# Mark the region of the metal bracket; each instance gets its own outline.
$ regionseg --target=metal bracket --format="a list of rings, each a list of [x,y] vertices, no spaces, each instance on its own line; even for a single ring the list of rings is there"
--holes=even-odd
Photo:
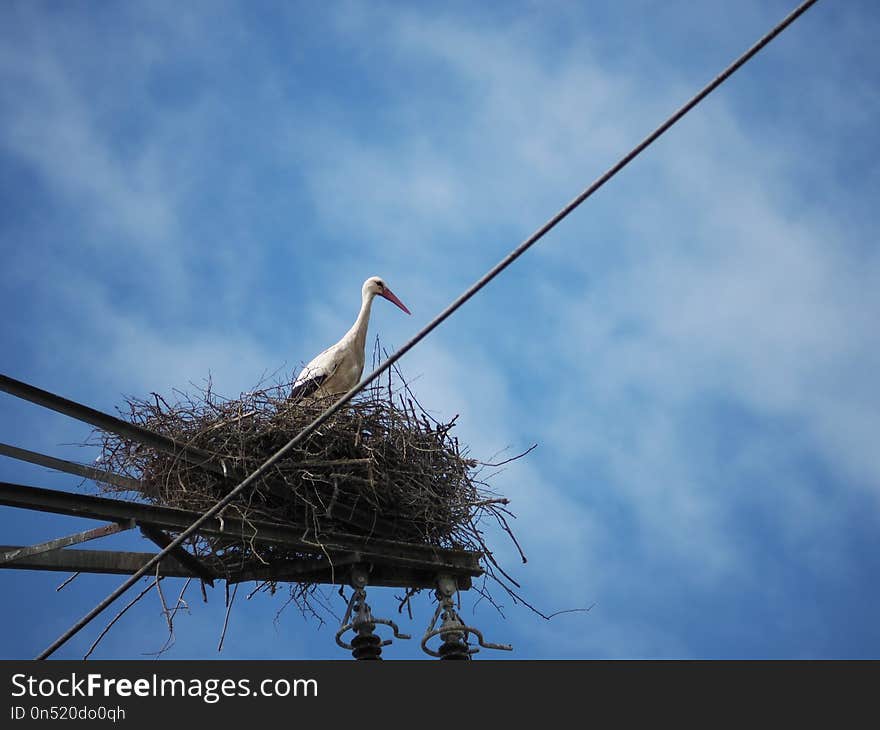
[[[64,537],[29,546],[13,549],[0,553],[0,564],[8,563],[28,557],[54,551],[72,545],[78,544],[134,528],[135,520],[126,520],[112,523]]]
[[[454,597],[459,587],[454,577],[448,574],[438,574],[436,594],[438,601],[438,605],[433,617],[421,641],[421,649],[429,655],[443,659],[468,659],[480,650],[467,644],[467,635],[473,635],[477,640],[480,647],[499,650],[512,651],[513,647],[507,644],[498,644],[485,641],[482,632],[474,627],[466,625],[456,611],[454,605]],[[438,635],[444,640],[438,651],[428,647],[429,640]],[[439,628],[434,628],[442,612],[443,622]]]
[[[391,644],[391,639],[382,640],[375,632],[376,625],[386,625],[392,629],[394,637],[400,639],[411,639],[410,635],[401,633],[396,623],[389,619],[374,617],[369,606],[366,602],[366,590],[369,572],[365,564],[357,564],[352,566],[350,573],[350,583],[354,592],[349,602],[340,628],[335,635],[335,641],[340,647],[351,651],[355,659],[381,659],[381,647]],[[355,634],[350,643],[343,641],[342,636],[351,629]]]

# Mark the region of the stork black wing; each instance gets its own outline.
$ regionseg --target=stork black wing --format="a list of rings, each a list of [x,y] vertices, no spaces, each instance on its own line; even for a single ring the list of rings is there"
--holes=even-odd
[[[300,383],[293,388],[290,394],[290,400],[298,400],[314,393],[318,390],[323,382],[327,379],[328,375],[324,374],[313,377]]]

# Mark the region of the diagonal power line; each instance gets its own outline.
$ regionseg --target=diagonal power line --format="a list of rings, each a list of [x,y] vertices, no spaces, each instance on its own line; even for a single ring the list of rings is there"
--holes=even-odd
[[[334,403],[205,513],[91,610],[60,636],[36,658],[46,659],[95,618],[141,578],[155,568],[159,561],[193,534],[207,521],[215,516],[239,494],[267,471],[288,452],[308,437],[368,385],[394,364],[586,200],[634,159],[813,5],[817,0],[806,0],[795,9],[670,116],[659,126],[533,234],[519,245],[456,299],[383,363]]]

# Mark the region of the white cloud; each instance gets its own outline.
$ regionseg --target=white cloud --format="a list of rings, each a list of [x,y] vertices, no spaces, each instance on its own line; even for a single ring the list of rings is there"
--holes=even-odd
[[[85,241],[95,245],[129,245],[149,257],[155,265],[164,257],[153,257],[154,247],[177,235],[174,208],[154,161],[147,155],[131,160],[122,159],[112,151],[97,128],[96,111],[72,82],[55,50],[36,43],[25,60],[6,53],[0,68],[7,82],[6,111],[0,118],[3,126],[0,141],[6,150],[32,166],[54,189],[77,205],[86,205],[94,226]],[[167,266],[161,271],[166,278],[172,275],[173,266]]]

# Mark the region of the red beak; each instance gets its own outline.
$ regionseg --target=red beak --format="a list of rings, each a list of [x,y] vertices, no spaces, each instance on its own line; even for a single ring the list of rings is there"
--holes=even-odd
[[[380,294],[385,298],[393,303],[405,312],[410,315],[412,314],[407,308],[397,297],[391,290],[386,287],[384,291]]]

